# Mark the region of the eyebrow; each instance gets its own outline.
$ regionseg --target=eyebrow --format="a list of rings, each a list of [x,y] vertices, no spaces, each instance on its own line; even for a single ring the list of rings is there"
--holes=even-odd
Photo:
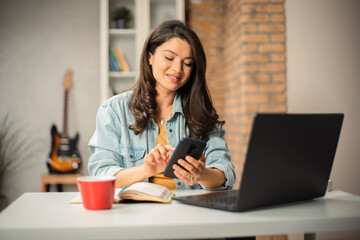
[[[162,51],[166,52],[164,51],[169,52],[177,56],[178,56],[178,54],[170,50],[166,50],[166,49]],[[189,59],[193,60],[193,57],[189,56],[190,57],[186,57],[183,59]]]

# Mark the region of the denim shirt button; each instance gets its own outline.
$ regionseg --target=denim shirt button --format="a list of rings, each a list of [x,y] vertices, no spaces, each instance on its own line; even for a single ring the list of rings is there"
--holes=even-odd
[[[172,131],[172,129],[169,129],[170,134]]]
[[[130,154],[130,158],[133,158],[133,154]]]
[[[180,186],[182,185],[181,182],[177,182],[177,185]]]

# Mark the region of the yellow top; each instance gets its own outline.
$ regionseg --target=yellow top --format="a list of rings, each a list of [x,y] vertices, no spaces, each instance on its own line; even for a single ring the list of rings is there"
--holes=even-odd
[[[169,178],[164,176],[163,173],[159,173],[161,174],[157,174],[149,178],[149,182],[150,182],[165,186],[166,187],[171,190],[176,190],[175,182],[173,178]],[[166,132],[165,125],[163,125],[159,127],[159,131],[157,139],[157,144],[161,144],[166,145],[167,143],[167,137]]]

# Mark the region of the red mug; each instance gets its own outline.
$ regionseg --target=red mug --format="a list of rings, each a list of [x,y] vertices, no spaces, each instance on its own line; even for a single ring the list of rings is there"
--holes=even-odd
[[[83,176],[77,178],[79,191],[81,192],[82,201],[85,209],[92,210],[97,210],[110,209],[114,201],[114,197],[116,177],[112,176]]]

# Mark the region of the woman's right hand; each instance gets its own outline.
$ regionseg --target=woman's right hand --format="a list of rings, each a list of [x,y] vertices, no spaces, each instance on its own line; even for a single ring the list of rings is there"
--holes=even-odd
[[[158,144],[155,148],[150,151],[144,158],[144,166],[146,175],[150,177],[155,175],[164,171],[169,160],[171,156],[168,152],[171,151],[173,152],[175,149],[175,147],[168,145]]]

